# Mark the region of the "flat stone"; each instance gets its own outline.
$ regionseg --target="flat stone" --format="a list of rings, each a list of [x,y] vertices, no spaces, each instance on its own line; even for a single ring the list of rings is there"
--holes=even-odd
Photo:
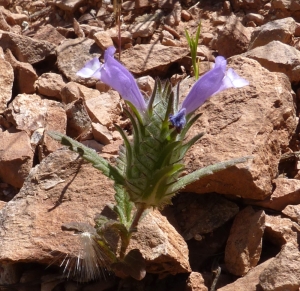
[[[295,291],[299,290],[300,282],[300,271],[299,267],[300,261],[300,255],[299,248],[293,244],[288,243],[282,247],[281,251],[263,271],[260,275],[259,279],[260,285],[264,291],[285,291],[283,290]]]
[[[282,211],[283,214],[287,216],[292,220],[296,222],[300,225],[300,204],[296,205],[289,205],[285,207]]]
[[[29,37],[20,35],[15,33],[0,31],[0,45],[4,51],[9,48],[13,54],[17,59],[18,61],[25,62],[32,64],[34,64],[44,60],[46,58],[51,56],[55,57],[55,45],[49,42],[33,39]]]
[[[73,12],[81,6],[84,2],[84,0],[55,0],[54,2],[54,6],[55,5],[61,9],[65,11]]]
[[[278,175],[278,165],[281,155],[281,149],[287,147],[296,127],[296,122],[293,99],[290,82],[286,76],[280,73],[270,72],[262,67],[258,62],[239,56],[230,58],[228,66],[232,68],[241,76],[249,81],[251,85],[238,89],[229,89],[214,96],[204,103],[197,112],[203,114],[191,129],[188,136],[192,137],[202,131],[206,134],[194,145],[186,155],[185,162],[188,172],[219,162],[239,157],[250,156],[254,157],[244,164],[237,165],[199,180],[187,186],[183,191],[199,193],[209,193],[214,192],[258,200],[262,200],[271,195],[273,191],[273,179]],[[182,82],[180,95],[184,98],[190,89]]]
[[[104,145],[110,144],[113,138],[111,133],[106,127],[101,124],[97,123],[92,123],[92,132],[95,140],[99,142]]]
[[[3,131],[5,132],[0,132],[0,179],[4,182],[9,184],[17,188],[21,188],[32,167],[33,159],[34,154],[30,144],[30,139],[27,133],[23,131],[17,132]]]
[[[60,45],[59,44],[66,39],[62,34],[57,31],[55,27],[54,27],[50,24],[48,24],[44,26],[41,26],[33,36],[34,39],[47,41],[56,45]]]
[[[300,52],[296,49],[290,46],[279,41],[273,41],[263,46],[257,47],[243,54],[243,56],[253,59],[259,62],[265,68],[272,72],[279,72],[283,73],[287,75],[291,82],[299,82],[300,78]]]
[[[189,51],[187,48],[173,47],[167,47],[162,45],[156,44],[157,45],[149,44],[143,45],[136,45],[133,47],[124,51],[122,55],[122,62],[125,66],[130,71],[135,74],[148,74],[151,70],[159,73],[166,72],[171,64],[175,62],[188,55],[189,55]]]
[[[144,23],[138,23],[133,25],[129,28],[129,32],[131,33],[133,38],[142,37],[147,37],[152,36],[156,27],[156,25],[155,21],[147,21]]]
[[[1,240],[0,251],[0,262],[42,262],[46,264],[56,263],[54,259],[58,259],[57,254],[62,258],[74,258],[75,264],[81,248],[78,237],[61,229],[62,224],[70,222],[82,222],[94,225],[94,216],[107,205],[114,202],[113,182],[104,176],[89,164],[82,161],[78,154],[65,149],[61,149],[51,154],[38,165],[32,169],[23,187],[14,199],[9,202],[0,212],[0,236]],[[148,272],[164,275],[182,273],[190,271],[188,260],[188,248],[183,239],[161,214],[156,211],[146,215],[139,225],[138,230],[131,242],[131,248],[138,248],[146,260],[146,268]]]
[[[103,50],[107,49],[108,47],[113,46],[113,41],[110,35],[107,31],[98,31],[100,32],[96,32],[93,36],[93,38],[98,46]]]
[[[234,220],[227,242],[225,252],[225,262],[227,270],[232,274],[239,276],[245,276],[250,270],[256,266],[260,258],[262,247],[262,238],[265,226],[265,213],[261,210],[256,212],[250,205],[238,213]]]
[[[253,49],[256,47],[263,46],[271,42],[276,40],[286,44],[290,44],[296,28],[296,21],[291,17],[281,19],[269,22],[261,26],[256,28],[252,33],[251,38],[251,42],[248,49]]]

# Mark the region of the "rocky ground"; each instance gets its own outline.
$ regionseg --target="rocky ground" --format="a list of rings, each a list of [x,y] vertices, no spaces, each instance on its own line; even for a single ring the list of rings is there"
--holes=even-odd
[[[228,65],[250,82],[249,86],[220,93],[209,100],[198,110],[203,114],[191,130],[190,137],[204,130],[205,135],[189,152],[185,160],[187,171],[233,158],[248,156],[254,157],[242,164],[217,173],[188,186],[183,193],[177,194],[171,207],[149,213],[142,221],[130,247],[140,249],[146,261],[147,276],[141,281],[117,278],[108,270],[95,270],[93,277],[87,269],[92,263],[76,259],[82,257],[82,246],[77,236],[62,225],[69,222],[83,222],[92,224],[96,214],[105,210],[107,204],[113,202],[114,191],[111,183],[101,173],[46,135],[46,130],[56,130],[67,134],[94,149],[107,160],[114,161],[122,140],[112,124],[117,123],[131,135],[130,123],[123,113],[124,104],[117,92],[95,79],[82,79],[75,74],[92,57],[103,57],[104,50],[112,45],[119,49],[118,32],[113,6],[109,1],[67,0],[0,0],[0,279],[0,290],[35,291],[124,290],[245,291],[295,291],[300,289],[300,253],[299,249],[300,219],[299,108],[300,88],[300,5],[298,0],[220,0],[208,1],[139,0],[123,2],[121,22],[121,62],[133,73],[146,97],[151,94],[155,78],[170,79],[173,85],[181,81],[180,94],[183,99],[194,82],[191,60],[184,29],[194,36],[201,20],[201,34],[197,49],[201,74],[210,69],[217,55],[228,57]]]

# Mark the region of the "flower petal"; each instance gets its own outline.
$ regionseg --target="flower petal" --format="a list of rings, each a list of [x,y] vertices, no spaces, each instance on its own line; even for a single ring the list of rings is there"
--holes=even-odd
[[[87,78],[92,77],[95,72],[102,67],[100,66],[102,65],[97,57],[94,58],[86,63],[83,68],[75,74],[81,77]]]
[[[174,127],[178,130],[180,131],[183,127],[185,125],[186,121],[185,114],[186,116],[186,110],[185,108],[181,108],[176,114],[172,115],[170,115],[169,120]]]

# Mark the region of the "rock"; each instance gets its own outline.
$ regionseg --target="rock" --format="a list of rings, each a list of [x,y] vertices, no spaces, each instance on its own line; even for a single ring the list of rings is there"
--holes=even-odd
[[[98,31],[100,32],[96,32],[93,36],[93,38],[98,46],[103,50],[106,50],[108,47],[113,46],[113,41],[110,35],[107,31]]]
[[[248,291],[258,291],[259,277],[262,272],[267,268],[274,259],[272,258],[258,265],[249,271],[245,276],[238,279],[232,283],[225,286],[221,288],[217,289],[217,291],[243,291],[247,290]]]
[[[225,262],[227,270],[232,274],[239,276],[245,276],[250,270],[256,266],[260,258],[262,247],[262,238],[265,226],[265,213],[261,210],[256,212],[250,205],[238,213],[234,220],[226,246],[225,253]]]
[[[284,209],[287,205],[292,204],[300,204],[300,199],[299,195],[300,191],[300,181],[296,179],[279,178],[275,178],[273,182],[275,186],[275,189],[271,196],[264,200],[253,203],[253,204],[272,209],[280,211]]]
[[[118,104],[120,100],[119,94],[115,91],[112,91],[112,90],[107,93],[103,93],[96,98],[93,98],[86,101],[86,107],[92,122],[96,122],[108,127],[112,126],[112,124],[116,122],[119,114],[120,114],[120,109],[118,108]]]
[[[249,81],[251,85],[239,89],[227,90],[209,99],[197,112],[203,114],[189,131],[189,138],[201,132],[205,132],[204,136],[194,145],[186,155],[185,162],[188,172],[190,172],[208,165],[238,157],[249,156],[254,157],[245,164],[240,164],[197,181],[183,189],[188,192],[203,193],[216,192],[222,194],[236,195],[240,197],[261,200],[271,195],[273,188],[272,182],[278,173],[278,165],[281,154],[281,149],[287,146],[295,129],[296,123],[293,99],[289,79],[284,75],[270,72],[260,66],[258,62],[239,56],[230,58],[228,66],[233,68],[238,74]],[[181,96],[185,97],[189,89],[181,83]]]
[[[273,41],[263,46],[257,47],[243,54],[243,56],[256,60],[265,68],[272,72],[279,72],[283,73],[287,75],[291,82],[299,82],[300,78],[300,52],[296,49],[290,46],[279,41]]]
[[[79,8],[84,2],[84,0],[55,0],[53,4],[60,8],[61,9],[65,11],[73,12]]]
[[[44,26],[41,26],[33,36],[32,38],[39,40],[43,40],[54,44],[56,45],[60,45],[66,38],[60,33],[58,32],[56,28],[49,24],[48,24]]]
[[[243,25],[234,15],[229,17],[223,27],[219,30],[216,45],[217,51],[218,49],[219,54],[227,58],[236,55],[240,54],[246,51],[249,45],[251,37],[251,30],[248,28],[243,26]]]
[[[15,84],[19,93],[23,93],[30,94],[35,93],[35,88],[34,84],[38,77],[35,70],[31,64],[17,61],[9,49],[7,49],[5,56],[6,61],[10,63],[13,68],[15,77]]]
[[[5,61],[4,59],[0,57],[0,85],[1,89],[0,98],[0,114],[2,114],[6,108],[8,103],[12,97],[12,90],[14,79],[14,74],[13,69],[9,62]]]
[[[92,132],[95,140],[99,142],[104,145],[110,144],[113,138],[111,133],[104,125],[97,123],[92,123]]]
[[[231,2],[234,9],[235,10],[258,10],[261,4],[261,1],[259,0],[255,0],[251,1],[247,0],[233,0],[235,1]]]
[[[274,245],[279,246],[281,246],[289,242],[294,244],[298,247],[298,238],[300,231],[300,226],[296,223],[287,218],[283,218],[279,216],[274,216],[266,215],[265,230],[265,238],[269,241]]]
[[[296,23],[295,34],[294,35],[295,37],[299,37],[300,35],[300,23]]]
[[[98,90],[89,88],[83,85],[81,85],[75,82],[68,82],[61,90],[61,95],[63,103],[67,104],[79,99],[79,98],[83,98],[84,101],[91,99],[99,97],[100,93]]]
[[[147,96],[151,96],[153,89],[154,89],[155,81],[152,77],[148,75],[149,76],[144,76],[136,79],[136,81],[140,90],[146,94]]]
[[[132,42],[132,35],[129,31],[125,30],[126,31],[121,31],[121,46],[128,44]],[[118,31],[114,28],[113,28],[109,30],[109,32],[110,36],[117,47],[119,40],[118,35]]]
[[[298,11],[300,10],[300,3],[296,0],[274,0],[270,3],[272,3],[272,7],[275,9],[277,9],[285,11],[285,10],[293,12]]]
[[[31,169],[33,161],[33,156],[34,154],[30,144],[30,139],[26,132],[22,131],[18,132],[8,131],[0,132],[0,177],[2,181],[11,185],[17,188],[21,188],[23,184],[25,179],[28,175]]]
[[[60,92],[65,87],[65,83],[61,75],[54,73],[43,73],[38,79],[35,84],[38,92],[39,93],[46,96],[51,97],[57,100],[62,100]]]
[[[276,40],[286,44],[290,44],[293,36],[295,32],[296,23],[294,19],[290,17],[281,19],[269,22],[255,29],[252,33],[251,38],[251,42],[248,49],[253,49],[256,47],[263,46],[271,42]]]
[[[155,21],[147,21],[143,23],[137,23],[133,25],[129,28],[129,32],[131,33],[133,38],[142,37],[147,37],[152,36],[156,27],[156,25]]]
[[[259,14],[253,13],[247,13],[245,17],[247,21],[252,21],[257,25],[261,25],[264,21],[264,16]]]
[[[57,47],[57,64],[58,68],[69,81],[79,82],[86,85],[91,86],[95,85],[97,80],[93,78],[82,78],[77,76],[76,73],[84,66],[86,62],[90,60],[94,57],[99,57],[101,53],[100,49],[93,40],[89,39],[68,39],[63,41],[61,45]]]
[[[175,198],[178,210],[175,217],[180,227],[181,233],[185,240],[189,240],[198,236],[212,232],[224,224],[238,213],[239,209],[236,204],[225,199],[216,194],[198,195],[186,195],[181,195]]]
[[[93,139],[91,140],[87,139],[87,140],[82,141],[83,144],[88,147],[93,149],[98,153],[102,153],[104,146],[98,142]],[[109,155],[105,157],[103,158],[110,158],[113,156]]]
[[[300,206],[299,204],[297,205],[287,205],[282,211],[283,214],[287,216],[292,220],[296,222],[300,225]]]
[[[208,288],[205,286],[203,277],[202,277],[201,273],[193,272],[189,275],[189,276],[187,280],[187,285],[185,289],[185,291],[208,291]]]
[[[264,291],[285,291],[283,290],[295,291],[299,290],[300,282],[300,271],[299,267],[300,261],[300,255],[298,247],[290,243],[283,246],[281,251],[275,258],[263,271],[259,277],[260,284]]]
[[[186,21],[189,21],[191,18],[191,14],[186,10],[182,10],[181,13],[181,18]]]
[[[19,130],[24,130],[30,135],[36,130],[40,128],[46,128],[47,122],[48,114],[50,114],[49,110],[52,110],[51,107],[56,107],[60,108],[61,104],[58,102],[41,98],[41,97],[35,94],[31,95],[23,94],[19,94],[10,104],[8,109],[6,110],[5,114],[10,122]],[[58,120],[62,125],[64,120]],[[57,118],[61,118],[61,114],[59,114]]]
[[[32,169],[23,187],[15,198],[3,208],[0,214],[0,235],[1,239],[0,252],[0,262],[20,262],[42,262],[46,264],[52,263],[58,254],[72,265],[72,257],[75,264],[80,248],[78,237],[61,230],[62,224],[74,221],[92,224],[96,213],[103,210],[105,205],[114,202],[114,196],[113,183],[89,164],[82,161],[77,154],[63,148],[51,154],[38,165]],[[178,235],[176,231],[158,211],[147,214],[139,226],[139,231],[134,234],[134,238],[131,243],[131,247],[140,249],[147,262],[147,271],[163,275],[190,271],[188,260],[188,249],[183,239]]]
[[[133,73],[138,75],[141,74],[150,74],[150,72],[154,72],[158,75],[163,73],[167,71],[170,65],[175,62],[188,55],[190,51],[186,48],[174,47],[167,47],[162,45],[156,44],[157,45],[149,44],[143,45],[136,45],[133,47],[124,51],[122,55],[122,63]]]
[[[44,41],[40,40],[36,40],[26,36],[19,35],[14,33],[1,31],[0,34],[0,46],[4,49],[2,50],[10,49],[13,54],[17,59],[19,61],[23,62],[27,62],[31,64],[35,64],[51,56],[55,56],[55,45],[49,42]]]
[[[201,44],[202,44],[206,46],[209,45],[210,42],[214,39],[214,35],[211,33],[202,33],[200,34]]]

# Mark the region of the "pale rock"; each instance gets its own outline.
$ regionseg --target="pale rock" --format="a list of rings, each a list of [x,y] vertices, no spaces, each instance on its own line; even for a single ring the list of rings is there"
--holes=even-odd
[[[155,0],[135,0],[135,8],[139,8],[150,7],[154,4],[156,4],[157,1]]]
[[[5,58],[11,65],[13,67],[15,78],[15,84],[19,93],[23,93],[30,94],[35,93],[35,88],[34,84],[35,82],[38,78],[38,76],[35,70],[31,64],[24,62],[18,62],[9,49],[6,50]]]
[[[259,283],[259,277],[261,273],[265,270],[274,259],[272,258],[258,265],[249,271],[245,276],[238,279],[232,283],[218,289],[216,290],[219,291],[246,291],[244,290],[251,291],[258,291],[257,287]]]
[[[174,37],[169,31],[165,30],[164,29],[161,33],[162,37],[165,38],[174,39]]]
[[[86,101],[89,99],[95,98],[99,97],[100,93],[98,90],[86,87],[86,86],[79,84],[75,82],[68,82],[61,90],[61,92],[62,102],[66,104],[70,103],[81,98]]]
[[[263,271],[259,277],[260,285],[264,291],[298,291],[300,284],[300,270],[299,266],[300,262],[300,255],[299,248],[293,244],[289,243],[283,246],[280,252],[272,261]]]
[[[77,100],[67,104],[65,108],[67,117],[67,133],[70,137],[81,140],[84,139],[91,139],[92,137],[91,130],[92,132],[91,126],[91,122],[84,104],[84,100],[81,98]]]
[[[253,59],[259,62],[265,68],[272,72],[279,72],[283,73],[287,75],[291,82],[299,82],[300,78],[300,52],[296,49],[290,46],[279,41],[273,41],[263,46],[257,47],[243,54],[243,56]]]
[[[103,148],[104,146],[95,140],[94,139],[90,140],[89,139],[82,141],[82,145],[83,144],[88,147],[95,150],[97,153],[101,153],[103,150]],[[110,154],[109,159],[111,156]]]
[[[133,25],[129,28],[129,32],[131,33],[133,38],[143,37],[147,37],[152,36],[156,27],[156,25],[155,21],[147,21],[143,23],[137,23]]]
[[[255,24],[260,25],[264,22],[264,16],[256,13],[247,13],[245,17],[247,21],[253,21]]]
[[[31,64],[34,64],[44,60],[48,57],[55,55],[55,45],[49,42],[41,40],[36,40],[32,38],[9,32],[0,31],[0,46],[4,49],[2,50],[10,49],[13,54],[17,59],[19,61],[23,62],[27,62]]]
[[[27,133],[23,131],[15,132],[6,130],[8,131],[0,132],[0,177],[2,181],[11,185],[17,188],[21,188],[23,184],[26,177],[27,177],[32,166],[34,154],[30,144],[30,139]]]
[[[43,73],[38,79],[35,84],[37,89],[37,92],[45,96],[51,97],[57,100],[62,100],[61,94],[60,93],[62,89],[66,85],[61,75],[54,73]]]
[[[98,46],[103,50],[106,50],[108,47],[113,46],[113,41],[110,35],[107,31],[98,31],[100,32],[96,32],[93,36],[93,38]]]
[[[62,41],[63,41],[66,39],[62,34],[57,31],[57,29],[50,24],[46,24],[48,25],[42,26],[40,27],[32,37],[33,39],[42,40],[52,43],[56,45],[60,45]]]
[[[213,56],[211,51],[207,46],[203,45],[198,45],[197,48],[197,56],[203,57],[205,59],[203,60],[214,61],[215,59],[215,57]]]
[[[186,286],[185,291],[208,291],[208,289],[205,285],[204,279],[201,274],[202,273],[195,272],[191,272],[186,282],[187,285]]]
[[[181,13],[182,9],[181,5],[179,1],[176,1],[174,4],[172,12],[168,15],[166,16],[164,21],[167,25],[174,26],[174,25],[177,26],[181,20]]]
[[[222,25],[225,24],[228,19],[228,17],[226,16],[220,16],[216,14],[218,13],[214,12],[212,15],[212,22],[214,26]]]
[[[256,212],[250,205],[238,213],[234,220],[227,242],[225,250],[225,262],[227,270],[232,274],[239,276],[243,276],[256,266],[260,258],[262,247],[262,241],[265,225],[265,213],[261,210]]]
[[[292,221],[288,218],[283,218],[280,216],[276,216],[266,215],[265,230],[265,238],[273,244],[279,246],[281,246],[289,242],[298,245],[298,238],[300,231],[300,226],[296,223]]]
[[[276,40],[286,44],[290,44],[294,35],[296,27],[296,23],[294,19],[290,17],[281,19],[269,22],[255,29],[252,33],[251,38],[251,42],[249,46],[249,50],[259,46],[263,46],[271,42]]]
[[[86,38],[87,39],[68,39],[63,41],[61,45],[57,47],[57,64],[58,68],[63,75],[70,81],[80,82],[85,85],[91,86],[95,85],[97,79],[93,78],[83,78],[76,75],[77,72],[90,60],[95,57],[100,57],[102,51],[100,49],[96,44],[94,40]]]
[[[130,70],[133,74],[147,74],[151,71],[162,72],[166,72],[171,64],[181,59],[185,56],[189,55],[189,51],[187,48],[175,47],[169,47],[157,44],[147,44],[143,45],[137,45],[132,48],[123,51],[122,57],[122,61],[126,68]]]
[[[148,95],[146,96],[151,96],[153,89],[154,89],[155,81],[152,77],[148,75],[149,76],[144,76],[139,78],[138,77],[136,81],[140,90],[145,93]]]
[[[10,100],[12,96],[12,90],[14,79],[14,74],[13,69],[10,63],[6,61],[2,58],[0,58],[0,85],[1,89],[0,96],[0,114],[2,114],[7,107],[7,104]]]
[[[111,133],[107,128],[107,127],[101,124],[97,123],[92,123],[92,132],[95,140],[99,142],[104,145],[110,144],[113,138]]]
[[[300,23],[296,22],[296,26],[294,36],[296,37],[300,37]]]
[[[300,180],[296,179],[278,178],[277,178],[273,180],[273,181],[275,188],[275,189],[271,196],[266,199],[262,201],[255,202],[251,202],[252,204],[260,206],[279,211],[283,210],[287,205],[292,204],[300,204]]]
[[[125,11],[129,11],[135,9],[136,4],[135,1],[129,0],[130,1],[126,1],[122,3],[122,9]]]
[[[201,44],[206,45],[206,46],[209,45],[210,42],[214,39],[214,35],[213,34],[208,32],[203,32],[205,33],[200,33]]]
[[[21,25],[23,21],[28,21],[28,16],[24,14],[20,13],[12,13],[12,12],[8,10],[3,7],[0,7],[0,12],[1,14],[4,18],[7,23],[12,26],[17,24],[20,25]],[[0,5],[2,5],[1,3]]]
[[[7,202],[5,202],[1,200],[0,201],[0,212],[3,207],[4,209],[4,205],[5,206]]]
[[[300,204],[296,205],[287,205],[282,211],[282,213],[288,217],[292,220],[296,222],[300,225]]]
[[[19,130],[24,130],[30,135],[36,130],[40,128],[44,128],[46,123],[45,123],[48,105],[49,100],[44,100],[39,96],[35,94],[30,95],[26,94],[20,94],[16,96],[12,103],[10,103],[9,107],[5,112],[6,119],[13,124]]]
[[[246,51],[249,45],[251,37],[251,32],[250,28],[246,27],[240,22],[236,16],[232,15],[227,20],[223,27],[219,29],[216,44],[217,49],[220,55],[224,56],[226,58],[236,55],[240,54]]]
[[[194,194],[187,195],[179,195],[176,199],[176,203],[178,210],[175,217],[180,227],[180,232],[185,240],[189,240],[198,236],[210,233],[223,225],[237,214],[239,210],[238,206],[234,203],[224,198],[217,194],[200,195]]]
[[[115,91],[110,91],[102,94],[95,98],[90,99],[86,101],[86,107],[92,122],[97,122],[107,127],[111,126],[115,121],[116,123],[116,116],[120,115],[120,110],[118,106],[120,99],[119,94]]]
[[[181,18],[186,21],[189,21],[191,19],[191,15],[188,11],[183,9],[181,12]]]
[[[104,31],[104,29],[100,27],[90,25],[86,24],[80,24],[80,27],[84,33],[84,34],[90,38],[93,38],[94,34],[98,32]]]
[[[79,8],[84,2],[84,0],[55,0],[53,4],[60,8],[62,10],[66,11],[73,12]]]
[[[78,154],[62,149],[51,154],[38,165],[32,169],[23,187],[15,198],[5,205],[0,214],[0,236],[1,240],[0,251],[0,262],[35,262],[39,261],[45,264],[53,263],[57,259],[56,255],[73,257],[75,263],[80,250],[80,245],[77,237],[72,234],[61,230],[62,224],[70,222],[83,222],[94,225],[94,216],[108,204],[114,203],[114,198],[113,182],[104,176],[97,170],[82,160]],[[159,212],[155,211],[146,215],[139,225],[138,232],[134,234],[130,246],[139,249],[146,260],[146,268],[148,272],[164,275],[189,272],[188,251],[187,245],[177,232]]]
[[[167,38],[163,38],[161,42],[162,45],[166,46],[170,46],[174,47],[178,46],[178,44],[176,40],[174,40]]]
[[[127,30],[123,31],[122,29],[121,34],[121,46],[132,42],[132,38],[133,38],[131,33]],[[108,31],[110,35],[110,36],[115,44],[118,45],[119,41],[118,33],[117,29],[113,28]]]
[[[236,56],[228,60],[228,67],[232,68],[242,77],[249,81],[250,85],[239,89],[229,89],[214,96],[204,103],[197,112],[203,114],[189,131],[188,136],[192,137],[201,132],[205,132],[204,136],[189,150],[185,158],[186,167],[188,172],[219,162],[241,157],[252,156],[246,163],[238,165],[203,178],[187,186],[184,190],[188,192],[203,193],[216,192],[222,194],[228,194],[258,200],[262,200],[271,195],[273,188],[272,180],[278,175],[278,165],[281,155],[281,149],[287,147],[296,127],[296,118],[290,82],[284,74],[271,72],[262,67],[258,62],[241,56]],[[190,88],[181,83],[181,101],[186,95]]]

